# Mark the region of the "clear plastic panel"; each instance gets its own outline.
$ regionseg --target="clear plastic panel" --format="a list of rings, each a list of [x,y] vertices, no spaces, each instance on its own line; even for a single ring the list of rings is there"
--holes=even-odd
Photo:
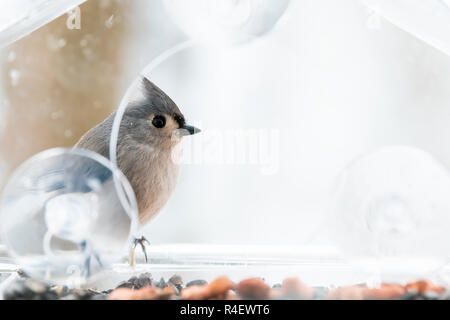
[[[86,0],[4,0],[1,5],[0,16],[0,47],[3,47],[25,36],[61,15],[68,12],[71,9],[85,1]]]
[[[367,6],[395,25],[417,37],[432,46],[450,55],[450,2],[447,0],[429,0],[425,1],[421,0],[363,0]]]
[[[136,76],[121,100],[111,129],[110,146],[111,162],[90,152],[61,149],[46,151],[26,161],[9,181],[2,198],[0,229],[8,249],[18,264],[33,276],[63,283],[74,280],[85,282],[89,273],[90,282],[108,289],[130,275],[149,271],[156,277],[184,273],[187,280],[228,275],[236,281],[252,276],[261,276],[274,283],[288,276],[301,276],[310,285],[352,284],[366,282],[374,275],[397,281],[433,277],[447,260],[450,249],[448,242],[450,181],[448,169],[434,158],[438,146],[428,153],[420,149],[403,146],[383,148],[362,156],[354,156],[375,146],[385,145],[390,139],[378,139],[369,132],[355,136],[373,126],[400,115],[401,121],[408,121],[405,110],[378,98],[407,91],[404,87],[382,86],[383,79],[394,79],[390,73],[364,76],[354,70],[371,64],[375,56],[364,55],[367,42],[347,42],[351,50],[327,51],[333,42],[340,43],[355,26],[350,25],[334,34],[328,28],[324,38],[315,25],[295,23],[307,21],[308,7],[292,8],[290,24],[273,38],[266,37],[284,14],[290,1],[280,1],[275,5],[269,1],[184,1],[167,0],[162,2],[173,20],[190,38],[171,47],[152,60]],[[265,186],[254,193],[247,186],[255,183],[254,175],[241,175],[243,189],[230,177],[227,188],[243,192],[220,194],[221,200],[227,201],[235,196],[242,197],[233,204],[240,215],[220,217],[206,227],[195,212],[186,212],[186,216],[202,225],[194,232],[207,234],[204,229],[213,225],[209,233],[223,232],[220,219],[236,219],[235,228],[227,239],[233,240],[233,233],[247,236],[245,228],[253,227],[254,235],[261,226],[297,243],[305,243],[323,229],[321,223],[334,214],[331,227],[336,246],[283,246],[157,245],[149,247],[150,265],[141,263],[132,269],[126,264],[115,264],[124,254],[137,230],[137,205],[129,183],[119,170],[117,162],[119,130],[126,107],[138,95],[143,75],[175,92],[176,100],[189,118],[194,110],[205,121],[217,125],[229,113],[233,126],[272,125],[280,131],[284,150],[283,176],[264,180]],[[450,53],[448,1],[365,1],[370,8],[396,25],[444,52]],[[16,1],[1,23],[0,45],[7,45],[83,1]],[[344,164],[348,164],[337,180],[335,198],[326,198],[325,188]],[[210,191],[222,183],[223,174],[204,180]],[[393,140],[413,145],[416,131],[410,128],[410,136]],[[208,199],[201,214],[214,213],[214,199]],[[95,278],[107,268],[109,285]],[[184,93],[176,92],[175,78],[183,84]],[[217,44],[239,49],[229,51],[215,48]],[[192,175],[190,182],[195,186],[202,177]],[[315,9],[325,17],[334,10]],[[366,40],[367,33],[358,29],[356,33]],[[266,207],[260,199],[266,196],[271,198]],[[5,264],[3,270],[15,270],[13,265]],[[264,40],[258,43],[249,44],[255,37]],[[395,64],[397,59],[378,60]],[[344,71],[353,76],[343,80]],[[431,141],[424,138],[420,148]],[[331,199],[333,208],[325,210]],[[195,102],[198,109],[187,108]],[[259,231],[259,240],[267,235]],[[353,87],[362,82],[360,90]],[[371,84],[381,85],[373,90]]]

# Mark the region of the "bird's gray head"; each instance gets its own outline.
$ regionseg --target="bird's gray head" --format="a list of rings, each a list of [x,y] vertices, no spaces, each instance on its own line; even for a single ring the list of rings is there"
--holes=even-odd
[[[181,138],[186,135],[191,135],[200,132],[200,130],[187,124],[183,115],[175,103],[159,88],[146,78],[144,76],[141,84],[142,98],[132,102],[128,105],[123,117],[121,129],[125,131],[127,137],[138,143],[161,148],[171,148],[181,141]]]

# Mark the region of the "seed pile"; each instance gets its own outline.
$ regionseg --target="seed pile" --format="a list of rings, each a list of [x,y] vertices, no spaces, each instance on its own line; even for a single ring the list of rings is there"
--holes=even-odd
[[[167,280],[163,278],[154,281],[150,273],[143,273],[119,284],[116,288],[105,291],[98,291],[90,289],[70,289],[64,286],[53,286],[28,278],[19,279],[11,283],[4,292],[4,299],[11,300],[25,299],[30,300],[120,300],[173,300],[177,299],[192,300],[220,299],[229,300],[254,299],[258,300],[275,299],[303,299],[307,300],[320,299],[347,300],[379,299],[414,300],[450,300],[450,292],[443,287],[435,285],[426,279],[405,285],[385,283],[375,288],[371,288],[364,285],[354,285],[335,288],[311,287],[307,285],[298,278],[287,278],[280,284],[269,285],[261,278],[246,279],[237,283],[232,282],[228,277],[220,277],[208,283],[204,280],[195,280],[184,284],[181,276],[175,275]]]
[[[3,299],[8,300],[96,300],[100,299],[101,300],[106,299],[111,291],[101,292],[89,289],[86,290],[82,289],[70,289],[65,286],[54,286],[29,278],[25,279],[18,279],[9,284],[5,289],[3,293]]]
[[[395,284],[383,284],[375,288],[371,288],[364,285],[358,285],[339,287],[334,289],[321,287],[311,287],[307,285],[298,278],[287,278],[282,283],[269,286],[262,278],[250,278],[234,284],[228,277],[220,277],[209,283],[199,280],[189,282],[184,288],[180,282],[181,289],[176,287],[170,279],[165,288],[154,286],[131,289],[125,284],[136,282],[133,278],[124,283],[110,293],[107,299],[114,300],[149,300],[161,298],[168,299],[201,300],[209,299],[244,300],[289,299],[316,300],[326,299],[335,300],[372,300],[380,299],[385,300],[389,299],[402,300],[450,300],[450,293],[444,287],[440,287],[427,280],[423,280],[405,285]],[[161,283],[162,279],[156,283]]]

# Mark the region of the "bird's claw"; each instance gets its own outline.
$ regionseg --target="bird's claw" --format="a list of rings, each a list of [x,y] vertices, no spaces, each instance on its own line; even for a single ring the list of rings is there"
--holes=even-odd
[[[145,260],[147,264],[148,262],[148,257],[146,248],[146,244],[150,246],[150,242],[143,236],[140,237],[142,238],[135,238],[133,241],[133,243],[130,254],[130,266],[134,266],[135,264],[135,257],[134,255],[137,245],[141,245],[140,246],[144,254]]]
[[[91,257],[94,257],[100,267],[104,267],[97,252],[95,251],[90,247],[88,245],[87,241],[81,241],[80,246],[85,255],[84,268],[83,273],[87,279],[91,276]]]

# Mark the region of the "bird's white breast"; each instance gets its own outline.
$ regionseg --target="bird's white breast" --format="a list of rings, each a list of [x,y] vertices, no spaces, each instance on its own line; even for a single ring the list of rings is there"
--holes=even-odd
[[[141,224],[146,224],[163,208],[172,194],[178,180],[179,166],[172,161],[171,153],[166,150],[160,150],[156,151],[148,147],[143,153],[136,162],[134,170],[138,170],[141,174],[137,175],[133,174],[130,182],[135,191],[139,207],[139,219]]]

